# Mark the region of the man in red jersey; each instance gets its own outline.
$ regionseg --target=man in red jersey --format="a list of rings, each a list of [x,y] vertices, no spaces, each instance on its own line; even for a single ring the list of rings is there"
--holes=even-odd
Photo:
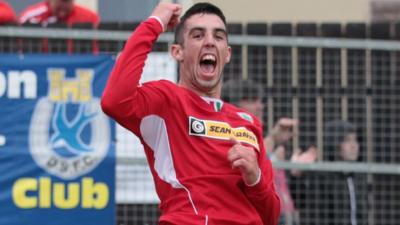
[[[161,216],[159,220],[161,225],[275,225],[279,216],[280,202],[274,187],[271,163],[265,156],[262,127],[258,118],[235,106],[220,100],[222,81],[222,74],[225,64],[229,62],[231,57],[231,49],[229,45],[225,18],[220,9],[210,3],[199,3],[192,6],[179,20],[181,5],[169,3],[160,3],[149,18],[140,24],[128,40],[114,67],[102,97],[102,107],[105,113],[138,136],[144,147],[160,201]],[[171,47],[171,54],[178,61],[180,78],[178,84],[163,80],[139,84],[146,58],[160,34],[167,29],[176,27],[175,42]]]
[[[0,25],[10,23],[16,23],[16,16],[14,11],[12,7],[5,1],[0,1]]]
[[[28,7],[23,11],[19,17],[19,23],[23,24],[26,23],[39,23],[44,25],[54,23],[65,23],[69,25],[72,25],[76,23],[91,23],[95,26],[97,26],[101,18],[94,12],[88,9],[78,5],[74,3],[74,0],[45,0],[45,1],[32,5]]]

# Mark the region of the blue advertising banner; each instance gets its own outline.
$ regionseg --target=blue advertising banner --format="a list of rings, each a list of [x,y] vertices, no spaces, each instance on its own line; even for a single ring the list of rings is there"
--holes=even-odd
[[[115,223],[115,147],[112,121],[103,114],[100,107],[100,98],[114,61],[111,56],[65,55],[0,55],[0,225],[110,225]]]

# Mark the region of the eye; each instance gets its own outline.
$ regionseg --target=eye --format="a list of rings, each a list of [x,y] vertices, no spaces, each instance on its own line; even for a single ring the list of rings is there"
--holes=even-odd
[[[224,33],[222,32],[217,32],[215,35],[216,40],[225,40],[225,36],[226,37]]]
[[[203,36],[201,32],[194,32],[192,35],[192,36],[194,39],[198,39],[202,37]]]

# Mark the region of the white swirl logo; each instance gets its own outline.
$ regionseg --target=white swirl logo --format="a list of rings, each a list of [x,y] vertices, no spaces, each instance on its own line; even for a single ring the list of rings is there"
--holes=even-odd
[[[202,122],[198,121],[193,121],[192,126],[193,131],[197,133],[203,133],[205,129],[205,128]]]

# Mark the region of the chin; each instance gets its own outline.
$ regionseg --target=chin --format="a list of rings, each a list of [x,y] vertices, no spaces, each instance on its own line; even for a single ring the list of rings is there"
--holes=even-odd
[[[197,82],[198,86],[202,87],[206,89],[212,89],[216,87],[217,86],[218,86],[220,79],[215,78],[208,80],[202,79],[198,79]]]

